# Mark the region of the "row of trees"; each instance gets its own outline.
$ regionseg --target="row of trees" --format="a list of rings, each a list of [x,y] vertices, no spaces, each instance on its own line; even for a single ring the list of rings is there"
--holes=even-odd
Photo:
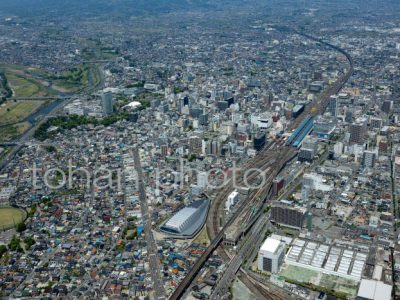
[[[3,71],[0,71],[0,74],[1,86],[6,92],[5,99],[0,99],[0,103],[6,100],[6,98],[8,98],[12,97],[13,93],[8,83],[7,77]]]
[[[72,129],[82,125],[90,125],[88,124],[97,125],[101,125],[108,126],[117,122],[129,118],[129,112],[122,112],[120,113],[111,115],[102,119],[98,119],[94,117],[82,116],[77,115],[61,116],[55,117],[48,120],[44,123],[39,126],[39,127],[35,132],[34,137],[39,140],[43,141],[52,136],[56,131],[52,133],[47,130],[53,126],[58,128],[59,130]]]

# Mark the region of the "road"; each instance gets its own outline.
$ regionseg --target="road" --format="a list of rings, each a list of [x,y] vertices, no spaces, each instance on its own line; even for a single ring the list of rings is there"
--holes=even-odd
[[[156,299],[166,299],[163,283],[161,276],[160,267],[160,263],[158,257],[158,252],[157,245],[154,238],[152,231],[151,224],[151,217],[149,213],[148,205],[146,196],[144,178],[142,169],[141,164],[139,152],[138,148],[134,148],[132,152],[133,157],[138,178],[139,197],[141,204],[142,218],[143,218],[145,237],[146,237],[148,254],[149,254],[150,270]]]
[[[235,278],[237,273],[241,266],[249,255],[249,253],[253,252],[254,248],[261,244],[264,239],[266,226],[268,222],[268,218],[259,218],[256,223],[253,227],[250,234],[239,246],[238,254],[233,257],[229,263],[227,268],[224,273],[222,277],[218,282],[210,297],[211,300],[217,300],[227,292],[228,292],[232,282]]]

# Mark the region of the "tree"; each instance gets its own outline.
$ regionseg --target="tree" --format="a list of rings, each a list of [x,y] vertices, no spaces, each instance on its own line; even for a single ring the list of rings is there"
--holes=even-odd
[[[7,247],[4,245],[0,245],[0,259],[7,251]]]
[[[24,240],[24,242],[26,246],[25,248],[28,250],[36,243],[35,240],[31,237],[26,237]]]
[[[16,227],[16,231],[19,233],[20,233],[26,230],[26,226],[24,222],[20,222],[22,223],[18,223]]]
[[[20,244],[20,239],[15,236],[13,236],[8,246],[8,248],[12,251],[24,252],[23,251],[23,250]]]

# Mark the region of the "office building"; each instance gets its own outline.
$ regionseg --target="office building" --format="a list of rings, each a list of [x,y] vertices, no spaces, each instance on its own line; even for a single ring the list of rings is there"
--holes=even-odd
[[[204,172],[198,172],[197,177],[197,186],[202,189],[206,188],[208,183],[208,173],[203,171]]]
[[[273,195],[278,195],[283,188],[284,186],[284,178],[280,177],[273,179]]]
[[[130,114],[129,115],[129,121],[135,123],[138,121],[139,117],[139,116],[138,112],[134,112]]]
[[[168,155],[168,145],[164,144],[160,146],[161,153],[162,154],[160,155],[164,157]]]
[[[254,148],[256,151],[260,151],[264,148],[266,141],[266,137],[265,133],[259,133],[255,135],[254,140]]]
[[[279,240],[275,239],[271,237],[268,237],[260,248],[258,258],[258,269],[265,272],[278,273],[281,266],[284,260],[285,250],[285,243]]]
[[[219,111],[224,111],[229,108],[228,102],[224,101],[218,101],[217,103],[216,101],[216,106]]]
[[[370,121],[370,127],[374,129],[378,129],[380,130],[382,126],[383,122],[382,119],[378,118],[371,118]]]
[[[102,97],[102,103],[103,111],[105,115],[109,115],[113,113],[113,96],[111,92],[105,92],[107,93],[103,93],[101,97]]]
[[[387,100],[385,101],[384,101],[381,108],[383,112],[387,113],[388,115],[393,109],[393,101]]]
[[[271,222],[285,226],[297,229],[302,229],[304,221],[306,212],[305,208],[292,207],[286,206],[283,204],[275,204],[271,209]]]
[[[367,132],[366,124],[365,120],[357,120],[356,122],[350,125],[350,141],[349,139],[350,144],[356,144],[361,145],[364,143],[364,139]]]
[[[330,97],[328,105],[328,109],[327,110],[331,115],[332,116],[336,118],[338,114],[338,96],[334,96],[336,95]]]
[[[229,195],[225,204],[225,209],[229,211],[231,208],[231,207],[235,205],[238,200],[239,196],[239,193],[235,190]]]
[[[326,116],[326,115],[318,119],[314,124],[313,135],[317,136],[320,140],[329,140],[332,136],[337,125],[337,122],[335,118],[331,116]]]
[[[309,136],[304,139],[303,143],[298,155],[298,160],[302,162],[306,161],[308,162],[312,162],[316,154],[318,145],[317,140],[315,137]]]
[[[291,113],[291,117],[293,118],[297,118],[303,111],[304,113],[305,106],[303,105],[295,105],[292,110]]]
[[[373,168],[375,166],[376,156],[376,152],[370,151],[364,151],[363,155],[363,159],[362,162],[363,166],[369,168]]]
[[[345,116],[345,122],[350,123],[352,122],[353,118],[353,112],[351,111],[346,111]]]

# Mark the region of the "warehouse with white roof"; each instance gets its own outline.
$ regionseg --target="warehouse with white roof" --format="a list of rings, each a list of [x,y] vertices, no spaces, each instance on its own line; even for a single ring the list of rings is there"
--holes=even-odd
[[[357,300],[390,300],[391,298],[392,290],[392,286],[384,283],[381,281],[363,279],[360,284],[360,285],[357,296]]]
[[[288,264],[297,266],[321,272],[327,274],[334,275],[357,281],[361,280],[362,273],[367,259],[367,253],[366,253],[348,248],[340,247],[336,245],[329,245],[307,240],[300,239],[296,239],[287,254],[285,262]]]

